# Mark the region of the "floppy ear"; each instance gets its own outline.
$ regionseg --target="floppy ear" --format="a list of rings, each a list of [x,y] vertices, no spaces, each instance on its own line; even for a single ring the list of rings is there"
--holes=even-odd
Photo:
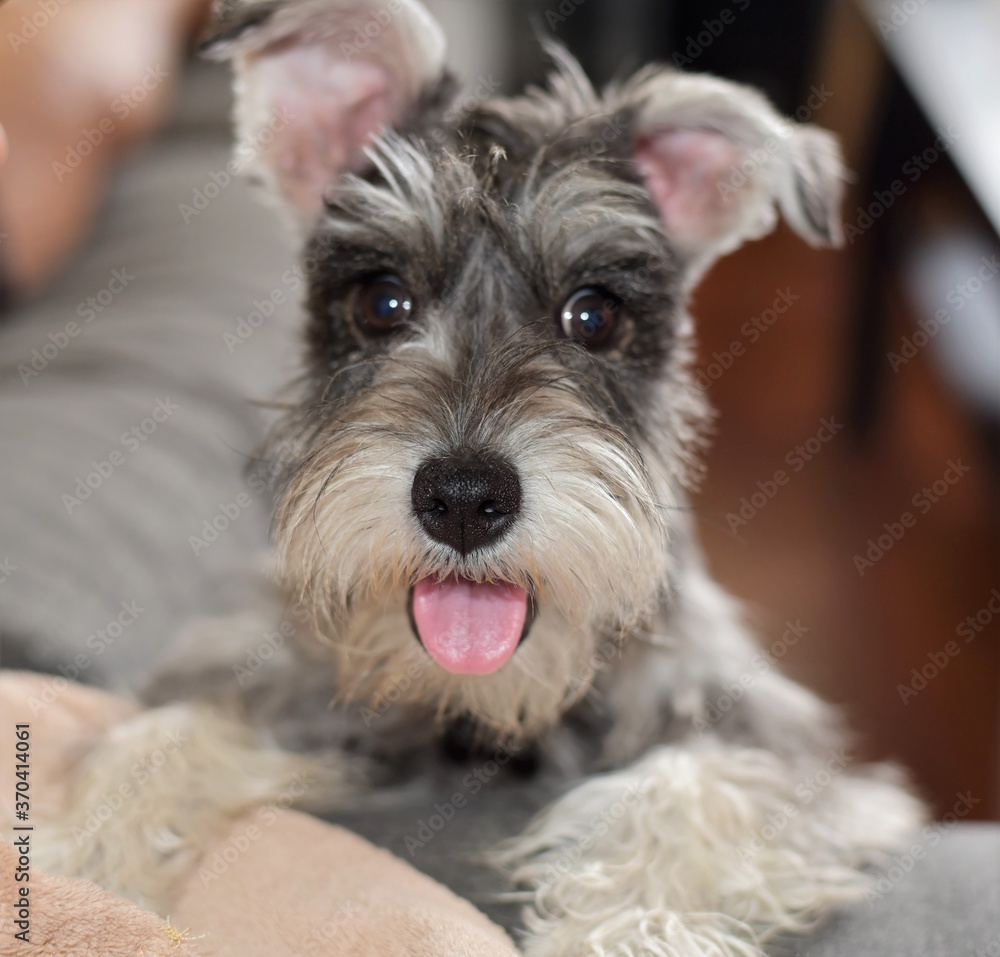
[[[437,23],[417,0],[387,0],[381,3],[362,0],[219,0],[203,51],[213,59],[233,61],[236,80],[237,165],[253,173],[288,202],[300,220],[310,225],[321,209],[324,192],[341,172],[363,166],[365,145],[375,133],[402,120],[413,103],[444,74],[445,39]]]
[[[811,244],[819,246],[840,245],[843,239],[839,215],[845,174],[837,141],[831,133],[783,119],[763,96],[748,88],[710,76],[682,74],[660,69],[638,78],[629,92],[635,115],[635,158],[672,239],[702,270],[720,256],[739,247],[744,241],[761,237],[774,228],[779,208],[792,227]]]

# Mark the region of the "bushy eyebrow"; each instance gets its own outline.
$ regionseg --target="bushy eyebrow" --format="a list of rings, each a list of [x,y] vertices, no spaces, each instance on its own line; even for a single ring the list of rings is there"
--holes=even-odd
[[[651,201],[640,186],[583,170],[561,171],[518,203],[510,228],[524,260],[536,263],[544,285],[552,292],[565,292],[569,286],[585,284],[604,286],[622,300],[658,298],[658,291],[674,285],[680,268]]]
[[[399,273],[407,270],[410,258],[403,243],[393,248],[362,242],[340,242],[328,234],[314,240],[306,252],[304,267],[310,279],[325,286],[334,295],[342,287],[382,273]]]

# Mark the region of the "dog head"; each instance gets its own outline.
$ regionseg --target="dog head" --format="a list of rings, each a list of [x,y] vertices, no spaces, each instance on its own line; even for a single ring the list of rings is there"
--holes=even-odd
[[[233,61],[237,75],[239,155],[303,228],[309,288],[306,374],[297,409],[280,430],[278,447],[286,468],[274,527],[282,577],[305,597],[337,655],[340,690],[349,697],[386,695],[432,708],[441,716],[468,714],[500,734],[530,734],[554,721],[594,679],[595,649],[639,631],[666,598],[671,517],[693,475],[706,412],[690,376],[692,346],[686,294],[715,258],[773,229],[779,211],[812,244],[837,243],[841,169],[837,147],[828,133],[783,121],[758,93],[715,78],[651,68],[599,95],[567,53],[552,49],[556,67],[547,87],[516,98],[463,99],[445,68],[441,30],[416,0],[231,0],[220,5],[210,53]]]

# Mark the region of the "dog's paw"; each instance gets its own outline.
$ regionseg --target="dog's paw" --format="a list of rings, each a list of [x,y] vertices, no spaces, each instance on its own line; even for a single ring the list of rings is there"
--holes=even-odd
[[[922,808],[889,773],[871,769],[849,770],[846,763],[829,764],[806,777],[815,787],[806,790],[802,770],[768,751],[722,745],[697,751],[673,747],[657,749],[625,771],[593,778],[562,798],[499,855],[532,905],[525,916],[530,935],[524,950],[532,957],[598,957],[615,954],[651,957],[760,957],[759,943],[777,932],[799,932],[836,905],[860,899],[869,883],[863,866],[901,845],[922,821]]]

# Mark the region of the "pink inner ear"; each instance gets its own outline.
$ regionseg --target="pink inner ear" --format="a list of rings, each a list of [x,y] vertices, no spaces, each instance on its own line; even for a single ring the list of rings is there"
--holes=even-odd
[[[261,84],[273,115],[261,118],[261,142],[255,145],[269,160],[282,193],[305,215],[315,214],[325,190],[335,181],[339,172],[358,166],[362,151],[373,135],[388,124],[393,112],[390,93],[390,81],[385,69],[376,63],[362,61],[344,63],[333,60],[324,46],[318,44],[310,46],[294,46],[262,56],[256,67],[256,82]],[[269,123],[274,135],[266,135]]]
[[[724,135],[715,132],[678,129],[660,132],[643,138],[636,146],[635,159],[671,236],[685,245],[695,246],[717,240],[735,228],[739,220],[742,205],[739,201],[739,191],[723,190],[719,186],[730,178],[741,157],[740,149]]]

